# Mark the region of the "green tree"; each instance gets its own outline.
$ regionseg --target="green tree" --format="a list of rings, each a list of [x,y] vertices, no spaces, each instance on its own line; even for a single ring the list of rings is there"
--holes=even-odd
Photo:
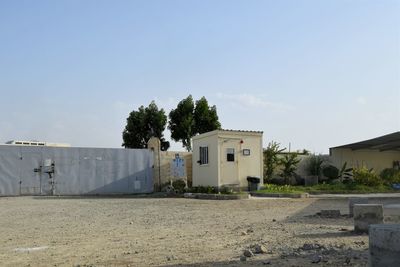
[[[200,134],[222,128],[221,127],[221,125],[218,119],[217,110],[215,105],[210,107],[205,97],[202,97],[200,100],[196,101],[196,105],[194,111],[193,118],[194,116],[194,128],[193,132],[196,134],[198,133]]]
[[[322,155],[316,155],[314,154],[310,156],[307,163],[306,169],[309,175],[317,176],[320,177],[322,172],[322,166],[325,161]]]
[[[288,153],[290,154],[286,154],[283,158],[280,159],[280,164],[283,166],[281,176],[284,178],[285,184],[289,184],[289,179],[294,175],[297,168],[297,164],[301,161],[300,160],[298,157],[297,153]]]
[[[271,180],[273,174],[276,167],[278,166],[280,162],[278,157],[279,156],[277,155],[286,149],[280,149],[280,144],[276,142],[273,141],[269,143],[267,147],[264,151],[264,183],[266,183]]]
[[[177,108],[172,110],[169,114],[169,124],[168,128],[170,129],[171,133],[171,138],[175,141],[181,141],[184,147],[189,151],[191,151],[191,138],[194,134],[193,127],[194,129],[194,115],[193,117],[194,109],[194,104],[193,99],[190,94],[188,97],[182,100],[178,103]]]
[[[127,119],[127,124],[123,132],[123,142],[122,146],[126,148],[147,148],[147,144],[148,140],[152,137],[156,137],[160,139],[166,149],[169,147],[165,145],[165,140],[163,136],[167,121],[167,117],[164,110],[158,108],[153,100],[148,107],[140,106],[138,111],[132,111]]]
[[[190,95],[178,103],[177,108],[172,110],[169,115],[169,128],[171,132],[171,138],[175,141],[181,141],[183,145],[188,151],[192,151],[191,142],[191,138],[196,134],[208,132],[213,130],[220,129],[221,126],[218,120],[217,110],[215,106],[210,107],[205,97],[203,97],[199,100],[195,104],[191,95]]]

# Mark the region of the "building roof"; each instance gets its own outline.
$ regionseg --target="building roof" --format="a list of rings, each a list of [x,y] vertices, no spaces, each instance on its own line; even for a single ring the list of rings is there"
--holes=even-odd
[[[370,149],[382,151],[395,150],[399,150],[400,152],[400,131],[382,136],[375,138],[363,141],[345,145],[334,147],[330,149],[341,148],[346,148],[354,150],[365,149]]]
[[[203,138],[215,135],[219,135],[218,136],[225,134],[228,135],[232,135],[255,136],[262,136],[263,132],[261,131],[256,131],[240,130],[222,129],[218,129],[220,130],[216,130],[200,134],[197,135],[192,138],[194,140]]]
[[[236,132],[247,133],[261,133],[262,135],[263,131],[258,131],[244,130],[240,130],[226,129],[222,129],[218,131],[232,132]]]

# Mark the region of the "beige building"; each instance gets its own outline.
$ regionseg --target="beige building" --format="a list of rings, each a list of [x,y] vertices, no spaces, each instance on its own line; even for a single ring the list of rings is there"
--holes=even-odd
[[[332,163],[340,169],[346,161],[348,167],[359,168],[364,166],[368,168],[373,168],[378,173],[384,169],[387,168],[399,167],[400,157],[400,132],[396,132],[391,134],[386,135],[372,139],[359,142],[336,147],[330,148],[330,154]]]
[[[262,132],[254,131],[215,130],[210,132],[198,135],[193,138],[193,153],[192,158],[193,180],[193,186],[207,186],[220,187],[224,186],[231,187],[239,187],[244,188],[248,186],[247,176],[260,177],[260,185],[262,185],[263,179],[263,161]]]

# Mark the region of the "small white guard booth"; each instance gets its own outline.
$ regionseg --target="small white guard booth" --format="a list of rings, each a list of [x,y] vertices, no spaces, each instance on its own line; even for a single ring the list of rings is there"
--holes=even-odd
[[[262,144],[263,136],[263,132],[259,131],[218,130],[216,130],[193,137],[193,186],[204,186],[223,187],[248,188],[248,177],[256,177],[260,178],[260,186],[263,182],[263,148]]]

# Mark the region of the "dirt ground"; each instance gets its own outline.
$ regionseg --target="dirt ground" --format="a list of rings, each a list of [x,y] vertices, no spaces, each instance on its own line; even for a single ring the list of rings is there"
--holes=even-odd
[[[256,199],[223,201],[174,198],[98,198],[60,197],[2,197],[0,201],[0,266],[265,266],[345,266],[366,266],[368,258],[368,235],[355,235],[352,231],[353,219],[343,216],[335,219],[323,218],[314,215],[322,209],[340,209],[343,214],[349,213],[346,199]],[[245,249],[252,249],[256,245],[263,245],[267,251],[262,254],[256,254],[245,261],[239,260]]]

